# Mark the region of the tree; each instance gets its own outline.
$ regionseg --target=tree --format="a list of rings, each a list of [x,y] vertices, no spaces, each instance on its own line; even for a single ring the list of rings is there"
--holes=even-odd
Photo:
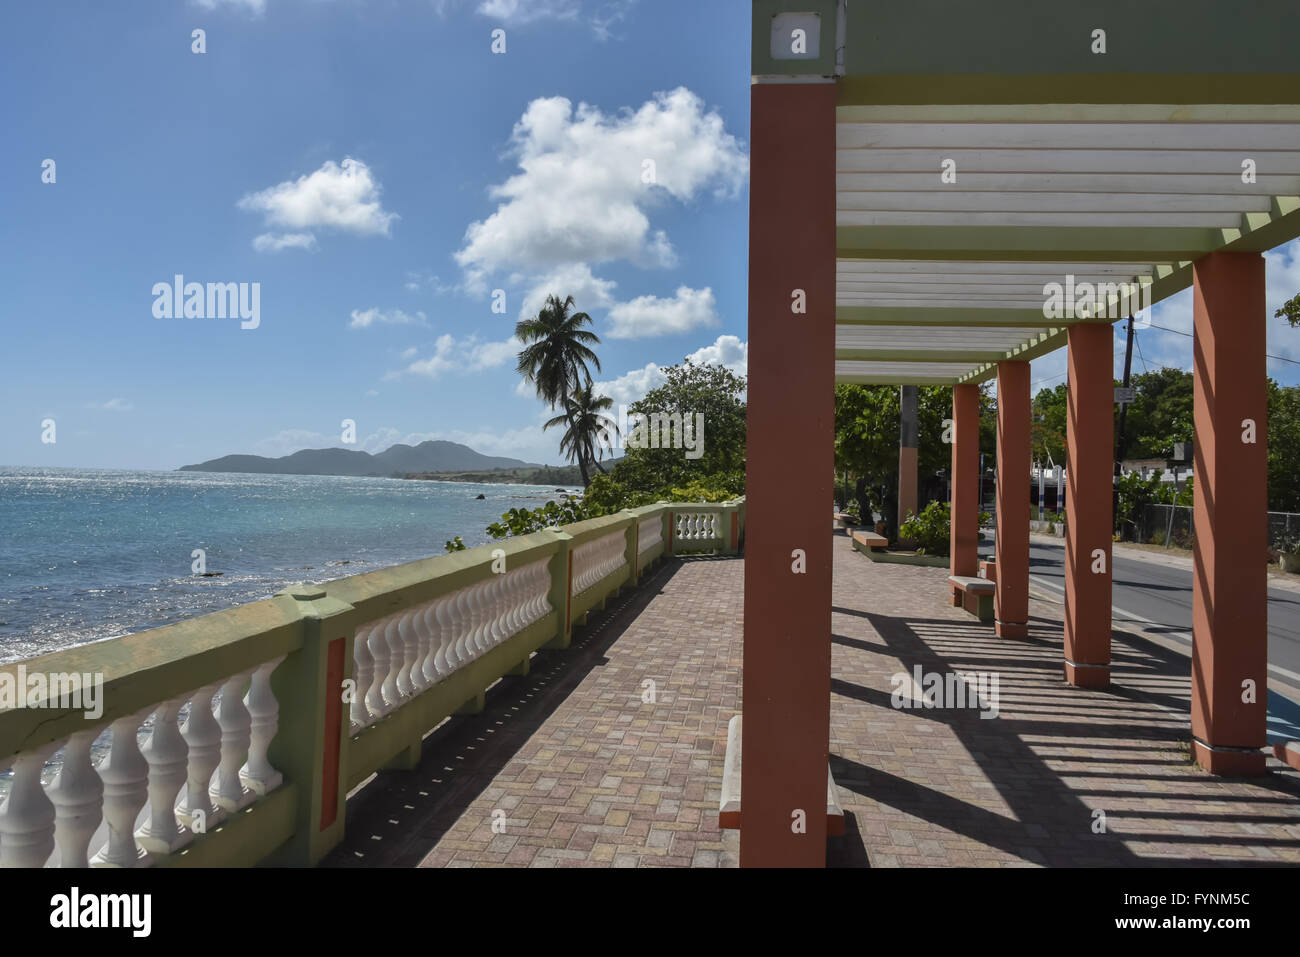
[[[1126,425],[1129,438],[1127,456],[1131,458],[1171,458],[1175,443],[1192,441],[1193,437],[1193,374],[1180,369],[1165,367],[1131,377],[1131,384],[1135,391],[1135,401],[1129,407]]]
[[[1289,322],[1292,327],[1300,326],[1300,294],[1298,294],[1287,301],[1279,308],[1275,314],[1275,318],[1284,318]]]
[[[1270,509],[1282,511],[1300,511],[1300,387],[1283,387],[1270,378],[1268,382],[1268,500]]]
[[[683,487],[707,476],[721,476],[720,482],[743,490],[746,455],[746,379],[721,366],[687,362],[663,369],[665,383],[649,392],[644,398],[630,405],[625,457],[612,470],[614,481],[636,491],[649,492],[675,487]],[[664,443],[663,429],[651,427],[666,422],[691,426],[678,431],[682,443]],[[635,428],[633,420],[646,423],[646,428]],[[655,440],[652,446],[644,440]]]
[[[558,404],[564,411],[565,418],[569,413],[569,398],[592,381],[588,363],[600,371],[599,359],[589,346],[599,344],[600,340],[592,331],[582,328],[592,320],[585,312],[570,313],[575,301],[571,295],[562,301],[555,295],[549,295],[543,307],[535,317],[517,322],[515,335],[525,347],[518,355],[517,371],[536,386],[537,395],[554,410]],[[588,459],[579,454],[578,463],[584,486],[589,483]]]
[[[1066,461],[1066,443],[1068,400],[1068,383],[1060,383],[1053,389],[1043,389],[1034,397],[1032,405],[1031,446],[1033,458],[1040,463],[1063,466]]]
[[[550,419],[543,425],[544,429],[567,424],[567,429],[561,441],[560,451],[566,455],[569,461],[577,461],[584,480],[584,485],[589,484],[583,463],[593,463],[603,474],[605,470],[599,464],[598,459],[607,443],[605,439],[609,434],[609,420],[603,413],[612,406],[612,399],[604,396],[593,396],[593,385],[588,383],[571,396],[565,399],[565,412]]]

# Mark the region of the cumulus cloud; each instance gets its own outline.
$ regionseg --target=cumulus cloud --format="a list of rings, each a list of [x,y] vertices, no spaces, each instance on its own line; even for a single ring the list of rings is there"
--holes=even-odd
[[[593,275],[590,266],[584,263],[575,263],[562,266],[531,279],[529,289],[522,301],[520,311],[521,318],[535,316],[544,304],[547,296],[554,294],[562,298],[569,295],[574,296],[576,308],[580,311],[610,307],[615,302],[613,291],[617,285],[614,281],[601,279]]]
[[[582,5],[576,0],[480,0],[477,7],[477,13],[499,20],[508,25],[520,25],[541,20],[572,20],[578,18]]]
[[[414,324],[423,325],[427,324],[425,313],[421,311],[409,314],[399,309],[384,311],[376,307],[363,310],[352,310],[349,328],[356,329],[368,328],[376,324],[399,325],[407,325]]]
[[[384,210],[380,198],[381,188],[365,162],[348,157],[339,164],[329,160],[314,172],[244,196],[237,201],[237,208],[263,214],[266,226],[293,231],[285,234],[266,233],[254,239],[254,247],[260,251],[272,251],[289,247],[306,248],[315,242],[314,229],[325,229],[361,235],[389,235],[392,222],[398,218],[397,214]]]
[[[639,369],[631,370],[615,379],[595,383],[594,390],[596,394],[609,396],[617,404],[630,405],[642,398],[649,392],[663,384],[666,380],[662,367],[651,361]],[[739,376],[747,376],[747,343],[732,335],[724,335],[717,338],[714,343],[703,347],[683,358],[695,364],[723,366]]]
[[[195,0],[197,6],[205,10],[214,10],[222,8],[241,10],[259,16],[265,12],[266,0]]]
[[[639,108],[611,115],[583,102],[576,108],[563,96],[532,100],[513,130],[510,149],[520,171],[489,192],[500,204],[488,218],[470,224],[456,257],[470,289],[483,289],[488,275],[502,269],[536,276],[564,265],[622,260],[644,266],[673,266],[677,257],[665,231],[653,229],[646,210],[670,198],[686,204],[710,189],[716,196],[736,196],[747,174],[747,159],[738,140],[726,130],[721,116],[685,87],[657,94]]]
[[[93,402],[87,403],[87,408],[96,410],[120,412],[128,412],[134,409],[133,403],[119,397],[115,397],[103,402]]]
[[[265,233],[253,238],[253,248],[259,252],[277,252],[287,248],[293,248],[312,249],[316,248],[316,239],[312,233],[289,233],[283,234]]]
[[[716,300],[711,288],[697,290],[681,285],[673,298],[664,298],[648,295],[614,305],[608,313],[612,326],[608,334],[611,339],[649,337],[683,333],[698,328],[720,325],[716,312]]]
[[[448,372],[477,372],[499,366],[514,358],[523,346],[517,339],[481,342],[473,335],[460,340],[449,334],[443,334],[436,342],[432,354],[424,358],[414,359],[404,369],[389,371],[383,378],[394,379],[406,375],[418,375],[436,379]]]

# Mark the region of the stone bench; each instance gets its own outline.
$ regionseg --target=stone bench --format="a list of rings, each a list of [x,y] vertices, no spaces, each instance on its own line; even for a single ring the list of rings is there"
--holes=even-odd
[[[962,607],[983,622],[991,622],[994,618],[994,599],[996,588],[995,582],[984,578],[952,575],[947,579],[952,587],[952,604],[956,607]]]
[[[737,714],[729,720],[719,816],[719,829],[741,829],[741,749],[742,715]],[[826,807],[826,832],[828,836],[842,836],[845,832],[844,812],[838,801],[834,782],[828,765]]]
[[[860,530],[851,532],[854,548],[864,552],[871,550],[883,551],[889,543],[887,538],[871,531]]]

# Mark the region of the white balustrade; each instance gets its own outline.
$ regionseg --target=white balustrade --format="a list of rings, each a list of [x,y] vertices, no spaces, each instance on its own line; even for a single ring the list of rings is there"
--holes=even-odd
[[[279,706],[271,688],[271,675],[279,664],[285,660],[285,655],[254,669],[245,705],[251,717],[250,738],[247,763],[240,769],[240,778],[246,788],[256,796],[264,796],[280,786],[283,780],[282,774],[269,763],[268,752],[278,730]]]
[[[357,628],[353,645],[354,669],[354,684],[350,706],[350,722],[354,733],[358,730],[371,724],[375,718],[367,705],[366,696],[372,684],[375,670],[375,663],[368,644],[371,626],[367,625]]]
[[[247,759],[251,740],[251,716],[242,698],[252,674],[251,670],[233,676],[221,687],[221,700],[217,709],[217,721],[220,728],[220,759],[217,771],[217,781],[212,790],[215,803],[224,810],[231,812],[241,809],[254,801],[257,795],[245,788],[239,773]]]
[[[146,862],[148,854],[137,842],[135,836],[135,822],[148,797],[149,766],[139,747],[137,733],[148,712],[144,711],[111,722],[111,744],[108,756],[98,768],[103,784],[103,814],[108,830],[108,842],[91,860],[91,866],[114,867],[134,867]]]
[[[54,837],[59,851],[59,866],[64,868],[87,867],[89,844],[102,819],[103,783],[93,765],[91,749],[103,726],[97,726],[72,735],[65,746],[63,761],[55,783],[47,793],[56,810]],[[181,780],[184,775],[182,759]]]
[[[655,516],[650,518],[641,520],[638,527],[638,556],[662,543],[663,537],[663,522],[661,516]]]
[[[178,820],[175,809],[177,796],[187,777],[188,747],[179,729],[178,718],[187,698],[181,696],[164,703],[155,710],[149,742],[142,751],[149,768],[148,795],[151,813],[148,822],[136,835],[138,844],[150,853],[169,854],[192,841],[192,833]]]
[[[18,755],[11,760],[12,774],[10,791],[0,816],[0,866],[38,868],[43,866],[54,850],[56,809],[44,789],[41,778],[45,763],[58,747],[58,743],[51,743]]]
[[[573,553],[573,578],[572,595],[580,594],[626,564],[626,531],[620,529],[578,546]]]
[[[715,512],[679,512],[674,515],[675,528],[674,533],[675,541],[690,544],[712,545],[721,542],[719,527],[719,514]]]

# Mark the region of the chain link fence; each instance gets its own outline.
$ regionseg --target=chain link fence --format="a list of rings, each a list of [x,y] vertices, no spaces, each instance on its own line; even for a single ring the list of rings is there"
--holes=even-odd
[[[1195,539],[1192,507],[1161,504],[1147,504],[1144,509],[1140,531],[1140,542],[1186,549],[1191,549]],[[1278,512],[1268,512],[1268,541],[1270,550],[1279,551],[1294,550],[1300,538],[1300,513]]]

